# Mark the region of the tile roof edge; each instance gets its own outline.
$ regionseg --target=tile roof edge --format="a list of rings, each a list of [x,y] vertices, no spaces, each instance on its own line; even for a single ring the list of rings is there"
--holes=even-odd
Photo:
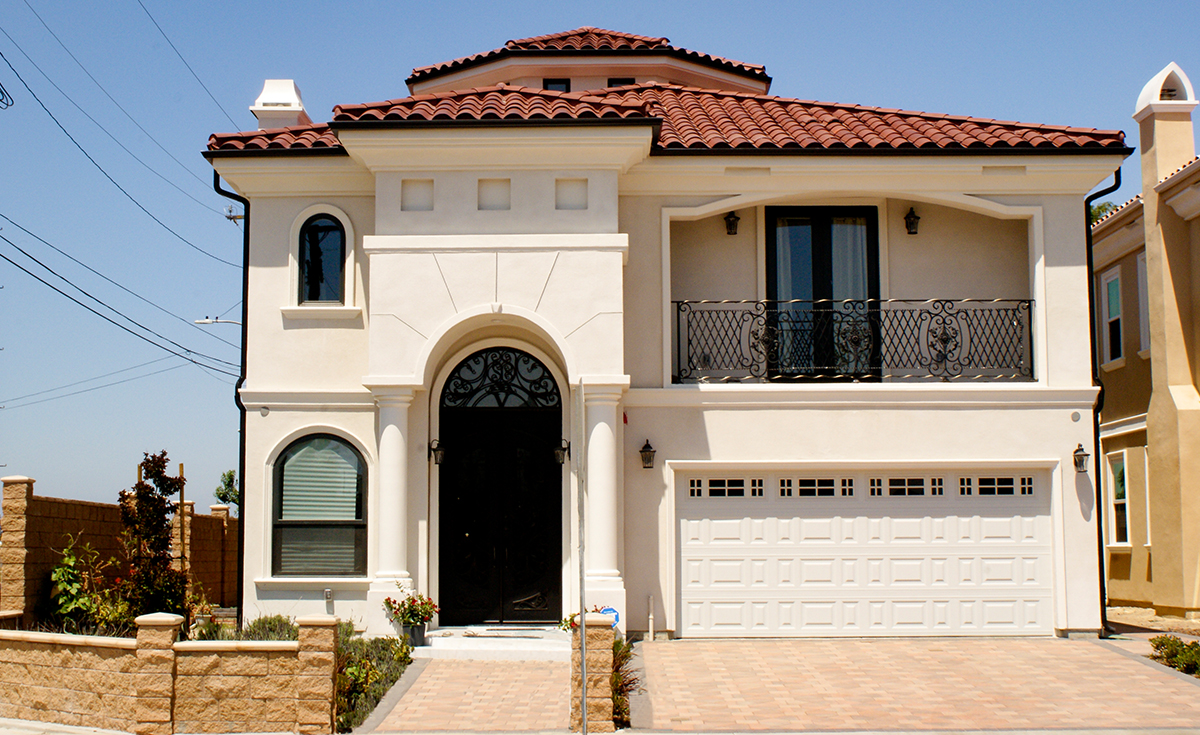
[[[1133,211],[1142,204],[1143,198],[1140,193],[1113,209],[1090,226],[1093,233],[1100,229],[1104,225],[1109,225],[1117,219]]]
[[[1196,156],[1161,179],[1155,186],[1155,191],[1162,191],[1176,184],[1196,171],[1200,169],[1200,156]]]

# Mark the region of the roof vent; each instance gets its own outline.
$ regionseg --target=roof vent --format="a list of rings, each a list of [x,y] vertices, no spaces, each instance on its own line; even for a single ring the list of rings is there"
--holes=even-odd
[[[265,81],[263,89],[253,106],[249,108],[259,121],[259,130],[313,124],[305,110],[300,91],[292,79],[270,79]]]
[[[1187,76],[1177,64],[1172,62],[1147,83],[1140,94],[1137,102],[1134,119],[1140,122],[1154,113],[1190,113],[1197,103],[1192,85]]]

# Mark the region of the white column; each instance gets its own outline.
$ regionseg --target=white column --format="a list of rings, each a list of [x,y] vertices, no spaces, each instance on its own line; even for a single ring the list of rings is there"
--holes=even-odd
[[[618,455],[616,435],[617,408],[622,394],[621,386],[585,386],[586,435],[587,443],[587,525],[588,535],[586,541],[587,559],[586,576],[590,579],[620,579],[618,566],[619,555],[618,518],[619,509],[618,486]]]
[[[407,465],[408,445],[408,409],[413,397],[412,390],[401,389],[375,395],[378,408],[378,517],[370,524],[378,538],[378,564],[375,576],[378,583],[385,583],[394,590],[396,582],[410,590],[413,586],[407,562],[408,498],[408,470]]]

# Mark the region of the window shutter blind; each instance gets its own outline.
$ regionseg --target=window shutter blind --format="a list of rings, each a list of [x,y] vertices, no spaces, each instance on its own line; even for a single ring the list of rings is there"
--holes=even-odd
[[[357,460],[348,449],[330,440],[318,439],[310,442],[286,460],[283,475],[280,520],[356,520],[360,518],[358,503],[359,468]]]

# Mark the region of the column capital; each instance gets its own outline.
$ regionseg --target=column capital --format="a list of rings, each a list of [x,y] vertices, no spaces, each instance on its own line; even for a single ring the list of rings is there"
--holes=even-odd
[[[630,387],[630,376],[581,376],[579,385],[584,392],[584,400],[586,405],[601,404],[615,404],[620,401],[624,394]]]
[[[376,405],[381,407],[388,406],[406,406],[411,404],[416,391],[410,387],[406,387],[390,385],[367,385],[366,387],[371,391]]]

